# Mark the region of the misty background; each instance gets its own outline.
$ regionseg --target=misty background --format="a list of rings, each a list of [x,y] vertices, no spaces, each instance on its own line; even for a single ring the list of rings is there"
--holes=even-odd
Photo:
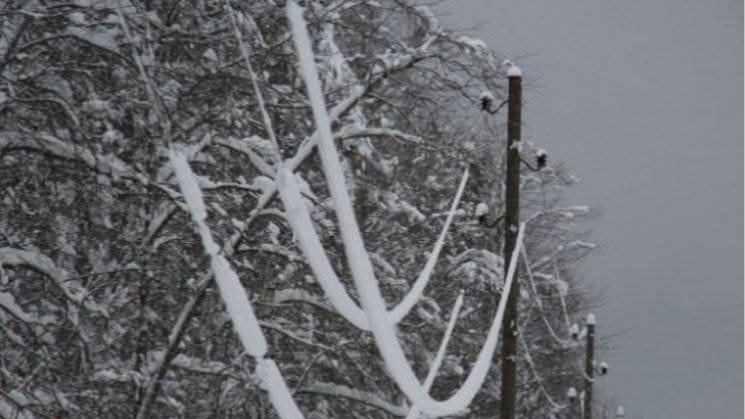
[[[600,335],[620,334],[613,339],[614,350],[606,356],[611,368],[610,376],[596,380],[601,392],[626,407],[627,417],[648,419],[689,418],[729,419],[743,417],[743,273],[742,266],[743,162],[743,2],[735,0],[703,1],[593,1],[589,0],[541,1],[450,0],[438,6],[439,15],[450,28],[463,29],[487,42],[502,58],[510,58],[521,66],[526,83],[523,137],[546,149],[555,161],[564,161],[582,180],[567,200],[574,204],[586,204],[603,210],[603,216],[593,223],[593,237],[603,248],[588,259],[581,271],[586,283],[608,296],[597,312]]]

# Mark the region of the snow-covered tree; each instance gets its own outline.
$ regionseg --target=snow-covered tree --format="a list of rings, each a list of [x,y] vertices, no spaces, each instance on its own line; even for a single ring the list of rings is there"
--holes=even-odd
[[[244,355],[212,276],[216,256],[228,261],[249,296],[273,359],[306,417],[405,417],[411,405],[387,370],[372,335],[338,314],[300,247],[277,188],[280,160],[289,167],[335,273],[353,299],[358,299],[329,190],[316,149],[318,135],[282,2],[248,1],[10,0],[0,3],[0,189],[0,417],[149,418],[270,417],[274,414],[254,358]],[[487,90],[498,104],[503,96],[501,67],[482,41],[448,32],[427,8],[399,0],[304,2],[315,56],[348,190],[381,291],[392,307],[410,290],[444,224],[465,168],[471,175],[428,288],[397,329],[405,352],[422,382],[433,361],[457,298],[463,290],[463,303],[447,353],[430,393],[443,400],[462,385],[483,343],[503,287],[500,228],[479,224],[475,208],[487,204],[490,225],[499,218],[503,137],[497,117],[481,111],[480,93]],[[527,355],[520,365],[524,416],[543,417],[564,402],[565,389],[581,380],[577,350],[567,330],[588,304],[573,280],[573,268],[591,247],[578,222],[589,213],[584,207],[561,208],[560,195],[574,180],[557,164],[537,172],[525,171],[523,189],[526,212],[525,255],[517,278],[535,286],[524,287],[522,327]],[[207,227],[221,251],[207,256],[168,154],[174,148],[184,155],[205,198]],[[473,417],[492,416],[497,401],[498,375],[492,372],[471,407]],[[524,158],[532,159],[539,149],[528,145]]]

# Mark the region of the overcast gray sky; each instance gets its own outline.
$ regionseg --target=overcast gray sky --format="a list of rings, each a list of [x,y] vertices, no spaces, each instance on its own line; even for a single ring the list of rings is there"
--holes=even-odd
[[[571,196],[572,202],[600,207],[605,213],[592,227],[604,250],[591,257],[581,270],[586,280],[609,292],[606,305],[597,310],[600,333],[626,332],[616,340],[616,350],[608,357],[613,373],[600,381],[600,388],[626,406],[629,416],[650,419],[738,419],[743,417],[743,135],[743,0],[542,0],[451,0],[439,8],[444,22],[455,29],[480,26],[469,32],[483,39],[502,57],[518,61],[527,82],[524,138],[537,142],[556,159],[566,162],[582,180]]]

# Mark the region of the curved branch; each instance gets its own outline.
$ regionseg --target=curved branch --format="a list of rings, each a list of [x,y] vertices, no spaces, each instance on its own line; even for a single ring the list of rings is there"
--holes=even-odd
[[[535,378],[538,383],[541,390],[544,394],[548,401],[551,406],[556,409],[562,409],[568,406],[565,404],[559,404],[555,402],[548,392],[543,383],[543,380],[538,373],[530,352],[529,348],[522,332],[521,331],[517,333],[524,348],[525,353],[525,357]]]
[[[144,186],[152,186],[159,189],[174,201],[179,197],[177,193],[165,185],[151,182],[146,176],[133,169],[121,160],[113,156],[104,156],[95,154],[89,150],[74,144],[65,143],[53,135],[41,132],[35,133],[22,133],[14,131],[0,131],[0,149],[17,149],[34,151],[57,158],[80,162],[92,170],[118,178],[132,180]]]
[[[536,303],[541,316],[546,327],[552,337],[563,347],[574,346],[571,341],[559,338],[550,323],[543,308],[543,303],[538,294],[537,288],[535,284],[528,256],[524,245],[522,251],[523,260],[524,264],[532,291],[536,299]]]
[[[348,96],[336,104],[329,112],[329,117],[332,122],[337,121],[355,107],[360,100],[367,96],[375,86],[389,75],[410,68],[419,62],[431,57],[428,50],[437,36],[429,36],[414,50],[410,56],[382,69],[378,69],[369,73],[366,78],[366,83],[361,86],[352,87]],[[297,170],[301,164],[309,158],[318,144],[320,132],[317,127],[312,135],[306,138],[301,144],[294,155],[287,162],[293,171]],[[245,225],[249,225],[272,200],[278,191],[275,183],[263,192],[255,208],[251,212]],[[245,233],[245,227],[229,240],[234,249],[240,245]]]
[[[268,345],[245,288],[216,243],[206,222],[207,211],[197,181],[185,157],[172,151],[170,158],[183,195],[202,240],[202,245],[209,256],[211,268],[227,310],[233,322],[233,326],[247,352],[255,359],[257,376],[261,379],[269,394],[269,398],[280,417],[284,419],[303,419],[303,415],[292,398],[290,391],[276,364],[268,355]]]
[[[63,293],[68,300],[78,307],[84,307],[92,311],[106,315],[106,311],[87,298],[90,292],[76,281],[70,279],[65,271],[57,267],[49,257],[39,253],[8,247],[0,248],[0,265],[5,266],[25,266],[45,275],[51,279]]]
[[[362,330],[370,330],[364,311],[359,306],[350,296],[339,279],[330,262],[312,222],[310,215],[301,198],[297,183],[289,168],[283,166],[279,175],[279,188],[281,198],[286,208],[287,219],[295,232],[301,247],[317,279],[334,307],[349,321],[356,327]],[[395,308],[385,313],[388,320],[395,324],[400,322],[409,312],[420,298],[430,279],[450,225],[453,219],[468,179],[468,169],[464,174],[442,230],[424,267],[408,293]]]
[[[486,342],[471,372],[462,387],[446,401],[435,401],[420,384],[406,357],[396,334],[395,326],[390,321],[369,256],[366,251],[345,184],[340,161],[333,140],[330,124],[307,30],[300,7],[291,1],[287,3],[287,13],[299,57],[301,71],[311,103],[317,129],[320,133],[319,151],[324,172],[338,218],[345,251],[363,307],[377,346],[394,380],[411,401],[425,412],[435,416],[451,415],[465,409],[470,403],[483,383],[489,368],[497,340],[515,270],[524,231],[524,223],[520,226],[515,251],[512,256],[505,281],[505,288],[494,320],[488,334]],[[288,178],[285,170],[282,177]]]
[[[464,293],[461,291],[452,310],[449,322],[437,353],[423,384],[426,391],[430,390],[439,369],[444,358],[445,352],[453,331],[456,322],[462,306]],[[406,419],[418,419],[421,412],[417,405],[414,405],[406,416]]]
[[[336,397],[341,397],[380,409],[392,415],[400,417],[406,416],[406,407],[394,405],[375,394],[354,389],[337,384],[321,382],[317,382],[298,389],[296,393],[306,393],[324,395]]]

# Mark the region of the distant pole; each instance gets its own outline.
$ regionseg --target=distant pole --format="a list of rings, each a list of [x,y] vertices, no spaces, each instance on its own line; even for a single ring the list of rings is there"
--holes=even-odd
[[[505,208],[504,225],[505,229],[504,258],[504,274],[506,279],[508,268],[508,263],[516,246],[519,220],[520,168],[522,85],[522,76],[518,67],[510,66],[507,72],[509,84],[508,102],[507,149],[507,161],[505,187]],[[518,314],[519,282],[515,280],[509,292],[502,328],[501,389],[500,409],[501,419],[515,419],[517,387],[516,376],[518,330],[517,326]]]
[[[584,406],[583,419],[592,419],[592,399],[593,393],[594,369],[595,324],[596,322],[595,317],[592,313],[587,316],[586,355],[585,371],[586,375],[585,379],[584,400]]]

